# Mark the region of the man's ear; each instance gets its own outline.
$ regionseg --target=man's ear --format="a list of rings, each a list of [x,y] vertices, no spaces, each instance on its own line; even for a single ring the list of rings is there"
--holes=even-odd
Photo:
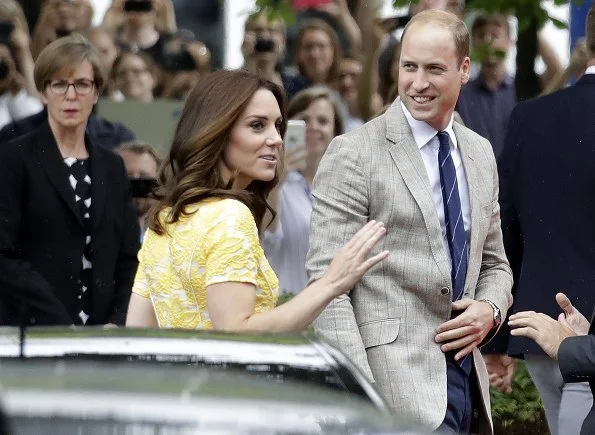
[[[463,60],[461,64],[461,74],[462,72],[461,83],[465,84],[469,81],[470,77],[471,63],[470,59],[467,55]]]

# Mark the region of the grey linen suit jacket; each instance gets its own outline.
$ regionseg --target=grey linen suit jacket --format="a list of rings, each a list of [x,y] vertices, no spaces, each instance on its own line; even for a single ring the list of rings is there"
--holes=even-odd
[[[387,228],[387,235],[374,251],[390,250],[388,259],[371,269],[348,294],[337,298],[326,308],[314,324],[317,333],[346,354],[375,385],[396,412],[431,430],[436,429],[445,417],[447,401],[446,357],[434,340],[437,327],[451,318],[451,289],[450,260],[444,248],[441,230],[424,163],[398,99],[384,114],[361,127],[332,141],[321,162],[313,186],[314,201],[311,222],[310,247],[306,266],[311,281],[320,278],[332,260],[336,250],[344,244],[369,220],[383,221]],[[490,142],[455,122],[454,128],[469,187],[471,214],[470,252],[464,297],[491,300],[501,309],[503,319],[511,303],[512,275],[503,249],[498,200],[498,179],[495,160]],[[475,404],[482,415],[480,433],[492,433],[488,375],[480,353],[476,348],[474,358],[482,402]]]

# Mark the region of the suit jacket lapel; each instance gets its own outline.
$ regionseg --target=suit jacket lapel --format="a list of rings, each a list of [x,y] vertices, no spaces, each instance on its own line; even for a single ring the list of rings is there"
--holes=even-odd
[[[386,136],[389,142],[389,152],[411,194],[420,208],[428,234],[434,258],[446,280],[450,283],[450,263],[446,254],[441,236],[442,232],[436,211],[426,169],[419,149],[414,139],[409,125],[402,110],[399,99],[397,99],[386,112],[386,121],[387,129]],[[435,237],[436,233],[440,237]]]
[[[90,162],[91,172],[91,190],[92,194],[91,209],[91,218],[92,228],[96,228],[100,223],[104,209],[109,187],[108,187],[107,183],[109,171],[109,166],[104,153],[109,152],[98,148],[92,143],[88,142],[88,146],[89,154],[91,158]]]
[[[82,220],[75,202],[75,194],[68,180],[69,175],[48,122],[47,119],[38,129],[36,134],[35,143],[33,150],[37,158],[39,164],[45,171],[51,183],[54,187],[59,195],[74,214],[79,223],[82,225]]]
[[[481,250],[479,243],[479,230],[478,226],[481,219],[480,214],[481,202],[478,196],[479,186],[481,179],[477,166],[472,155],[473,144],[463,129],[455,122],[453,126],[465,172],[467,183],[470,202],[471,214],[471,228],[469,261],[468,270],[473,270],[473,266],[471,263],[482,257]],[[467,273],[465,288],[469,285],[471,277],[469,273]]]

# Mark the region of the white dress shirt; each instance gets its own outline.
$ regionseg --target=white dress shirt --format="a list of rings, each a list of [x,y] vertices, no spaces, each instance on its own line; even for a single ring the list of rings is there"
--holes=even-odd
[[[43,110],[43,105],[39,99],[28,94],[25,89],[21,89],[18,93],[14,95],[9,91],[5,91],[0,97],[0,128],[1,128],[13,121],[16,121],[40,112]]]
[[[441,187],[438,161],[439,141],[437,136],[438,131],[425,122],[415,120],[401,101],[402,108],[412,132],[415,141],[420,151],[427,173],[434,203],[442,231],[443,240],[443,244],[448,257],[450,260],[450,252],[446,232],[445,217]],[[452,116],[444,131],[449,134],[451,149],[451,155],[455,167],[464,226],[466,232],[468,243],[470,239],[471,215],[468,187],[465,173],[456,137],[453,128],[453,119]]]
[[[591,65],[593,66],[590,66],[586,69],[584,74],[595,74],[595,65]]]
[[[261,243],[268,261],[278,277],[280,290],[292,293],[297,293],[304,289],[308,280],[305,265],[309,244],[309,237],[310,219],[312,208],[312,198],[309,184],[300,172],[290,172],[277,193],[278,221],[276,231],[265,230]]]

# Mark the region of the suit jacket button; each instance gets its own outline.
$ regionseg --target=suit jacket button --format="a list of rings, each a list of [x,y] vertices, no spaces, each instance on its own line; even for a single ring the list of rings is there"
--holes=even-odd
[[[448,287],[442,287],[441,290],[441,294],[444,295],[449,295],[451,291]]]

